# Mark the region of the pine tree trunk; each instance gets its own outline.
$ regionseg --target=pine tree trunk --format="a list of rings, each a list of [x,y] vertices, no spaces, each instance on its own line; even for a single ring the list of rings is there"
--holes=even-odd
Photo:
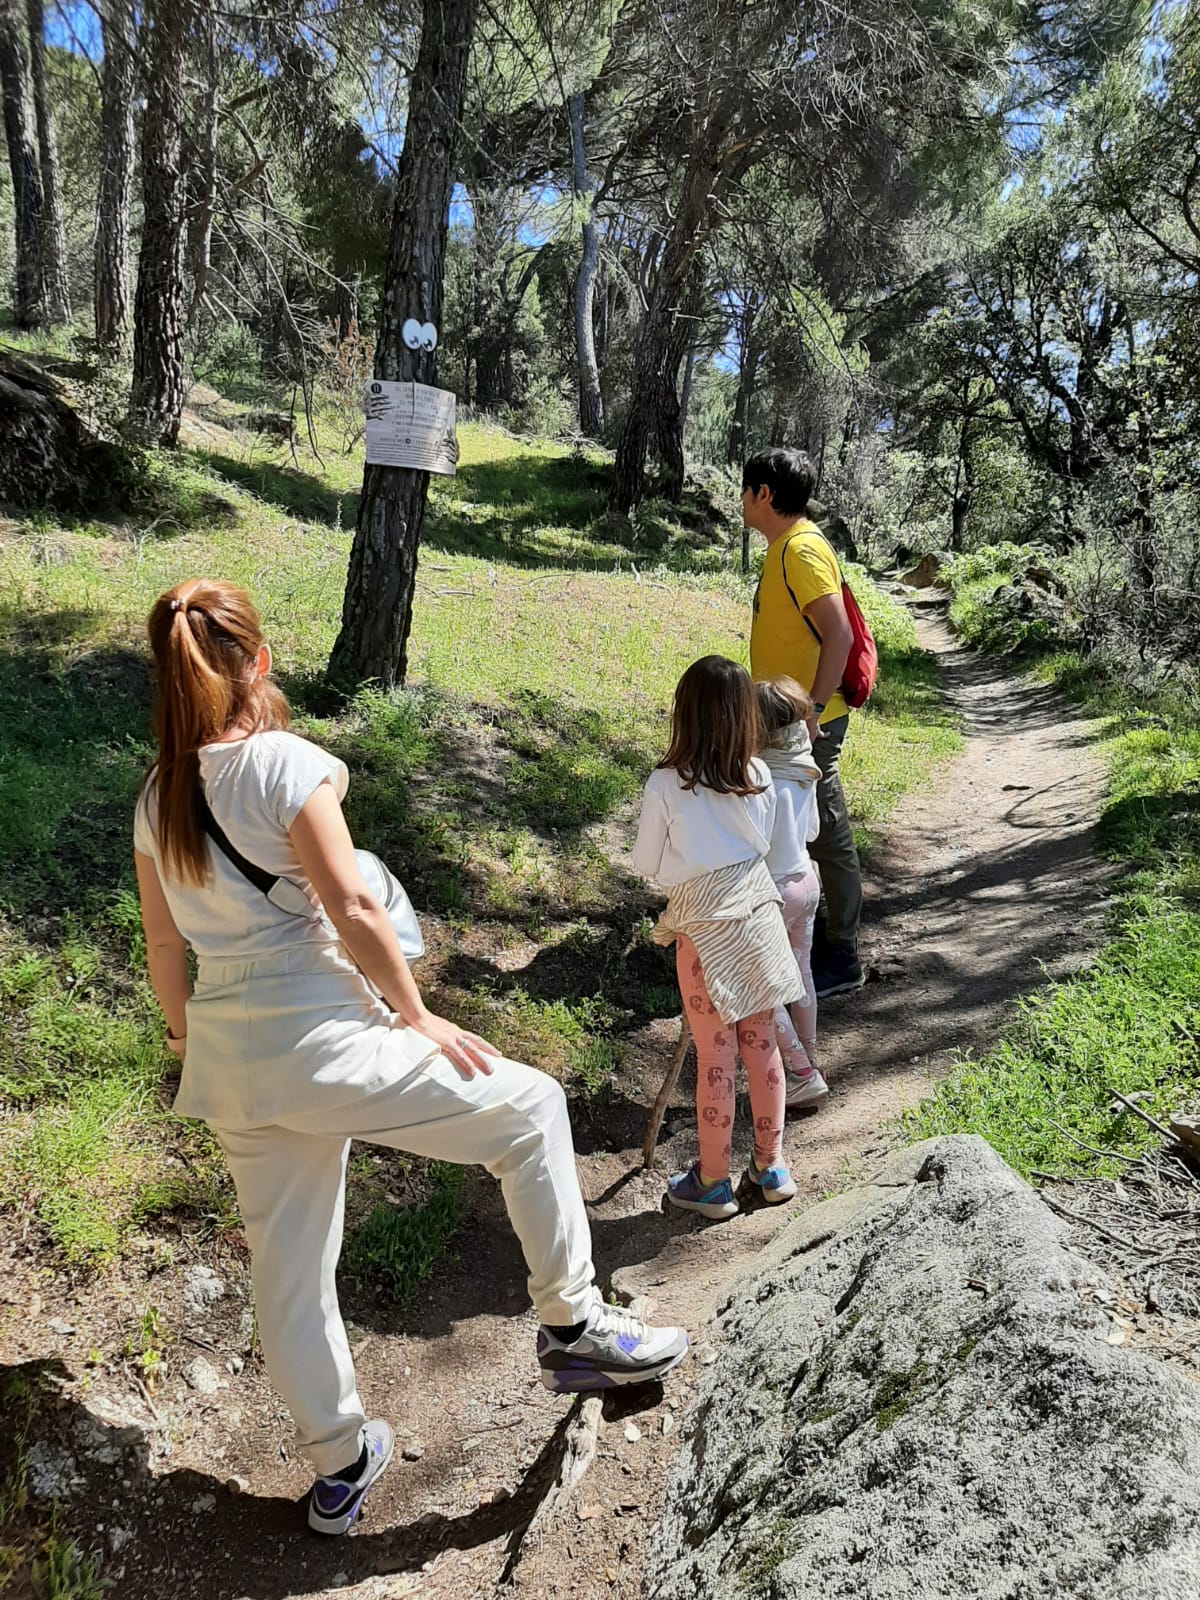
[[[15,0],[0,0],[0,90],[3,100],[4,124],[12,184],[15,234],[14,322],[18,328],[29,329],[39,325],[43,316],[42,227],[42,191],[30,110],[28,67]]]
[[[100,172],[97,200],[94,257],[94,310],[96,339],[102,346],[116,346],[123,340],[128,313],[128,278],[129,222],[132,194],[134,124],[133,120],[134,34],[132,11],[126,0],[107,0],[101,13],[104,54],[101,77]]]
[[[27,7],[33,98],[38,137],[39,159],[43,196],[42,239],[42,272],[47,321],[57,324],[69,322],[71,315],[66,234],[62,201],[57,143],[46,73],[44,8],[41,0],[27,0]]]
[[[449,205],[469,54],[478,0],[425,0],[421,45],[411,84],[408,122],[398,170],[374,373],[382,381],[435,381],[434,354],[406,348],[400,333],[407,317],[440,324]],[[370,465],[366,466],[344,600],[341,629],[329,662],[330,676],[345,683],[376,680],[388,687],[405,681],[420,533],[428,489],[427,472]]]
[[[574,284],[574,309],[575,335],[579,373],[580,427],[585,437],[598,438],[603,430],[603,405],[593,321],[593,309],[600,254],[598,229],[592,212],[584,140],[584,98],[582,92],[569,96],[568,107],[571,133],[573,186],[575,201],[582,211],[581,230],[582,252]]]
[[[150,441],[172,448],[177,443],[183,400],[182,354],[186,196],[182,154],[184,99],[184,62],[188,15],[186,0],[150,0],[143,15],[150,26],[146,53],[147,85],[142,148],[143,227],[136,291],[131,419]]]
[[[616,509],[627,514],[645,495],[645,453],[653,435],[666,466],[665,494],[676,500],[683,488],[683,460],[679,404],[675,386],[680,365],[693,333],[693,319],[685,309],[685,298],[695,261],[708,236],[721,143],[731,115],[731,105],[717,107],[699,130],[688,156],[680,198],[653,282],[636,349],[632,399],[616,454],[611,500]]]
[[[189,322],[195,318],[204,302],[211,266],[212,241],[216,204],[217,157],[218,150],[219,68],[215,17],[209,12],[205,19],[203,45],[204,85],[196,140],[189,164],[194,175],[190,209],[189,240],[192,281],[192,293]]]

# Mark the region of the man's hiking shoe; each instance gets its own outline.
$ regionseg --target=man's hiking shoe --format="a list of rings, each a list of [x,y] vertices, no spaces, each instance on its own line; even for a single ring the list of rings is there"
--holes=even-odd
[[[368,1488],[383,1473],[390,1461],[394,1450],[394,1434],[387,1422],[376,1419],[366,1424],[363,1430],[363,1442],[366,1452],[366,1465],[352,1482],[336,1477],[319,1477],[311,1490],[308,1513],[308,1526],[315,1531],[327,1535],[341,1535],[348,1531],[357,1516]]]
[[[785,1067],[785,1107],[789,1109],[811,1105],[816,1103],[829,1094],[828,1086],[820,1071],[812,1067],[805,1073],[795,1073]]]
[[[702,1185],[698,1162],[685,1173],[673,1175],[668,1181],[666,1199],[677,1208],[694,1211],[712,1220],[720,1220],[737,1214],[739,1208],[733,1193],[731,1180],[727,1178],[708,1186]]]
[[[864,973],[855,953],[847,948],[830,944],[825,946],[818,957],[814,955],[813,964],[813,980],[817,998],[821,1000],[861,988],[865,981]]]
[[[773,1164],[765,1169],[759,1169],[752,1157],[745,1171],[746,1181],[759,1189],[765,1202],[769,1204],[778,1204],[793,1198],[798,1190],[786,1166],[782,1162]]]
[[[658,1380],[682,1361],[688,1350],[687,1333],[680,1327],[651,1328],[622,1309],[607,1306],[597,1292],[581,1335],[572,1343],[564,1342],[543,1325],[538,1331],[537,1350],[543,1385],[555,1393],[571,1393],[647,1383]]]

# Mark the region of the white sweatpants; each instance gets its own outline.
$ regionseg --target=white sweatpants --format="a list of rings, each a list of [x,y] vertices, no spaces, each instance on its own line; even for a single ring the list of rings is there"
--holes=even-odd
[[[584,1320],[592,1302],[593,1269],[589,1226],[579,1187],[565,1097],[559,1083],[532,1067],[504,1059],[495,1059],[493,1074],[466,1079],[441,1055],[404,1085],[366,1095],[350,1104],[285,1117],[268,1126],[241,1129],[213,1126],[232,1171],[251,1252],[258,1325],[267,1367],[297,1426],[297,1440],[323,1476],[343,1469],[357,1458],[364,1415],[336,1293],[335,1270],[342,1243],[345,1173],[351,1137],[448,1162],[481,1165],[499,1179],[509,1216],[529,1266],[528,1290],[541,1320],[556,1326]]]

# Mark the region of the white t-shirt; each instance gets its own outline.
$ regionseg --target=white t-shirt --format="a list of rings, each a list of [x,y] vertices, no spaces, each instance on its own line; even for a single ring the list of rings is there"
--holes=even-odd
[[[768,870],[777,882],[786,877],[803,875],[812,870],[812,862],[807,845],[818,836],[820,829],[816,782],[803,784],[777,775],[773,779],[776,798],[776,806],[770,849],[766,859]]]
[[[222,851],[209,839],[210,879],[204,887],[182,882],[165,872],[155,832],[156,798],[153,777],[144,789],[134,820],[134,849],[153,858],[175,925],[199,958],[233,961],[251,959],[310,942],[326,944],[338,938],[302,870],[287,830],[317,787],[328,780],[341,801],[349,785],[346,765],[304,738],[281,729],[253,734],[239,741],[202,747],[199,754],[201,776],[210,809],[232,844],[255,866],[298,882],[314,906],[311,920],[277,908],[230,863]]]
[[[765,858],[770,850],[776,803],[770,774],[764,762],[755,757],[750,764],[751,781],[764,786],[761,793],[744,796],[718,793],[701,785],[685,790],[677,772],[670,768],[656,768],[646,784],[633,856],[634,865],[641,874],[668,889],[733,863]]]

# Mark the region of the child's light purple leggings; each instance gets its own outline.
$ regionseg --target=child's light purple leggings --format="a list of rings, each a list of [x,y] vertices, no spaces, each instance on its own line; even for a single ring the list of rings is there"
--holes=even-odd
[[[784,1073],[769,1010],[730,1024],[723,1024],[708,994],[699,958],[692,942],[680,934],[676,941],[677,978],[697,1053],[697,1125],[701,1173],[706,1180],[717,1181],[730,1175],[732,1126],[735,1101],[736,1064],[739,1053],[746,1067],[754,1129],[754,1156],[760,1170],[781,1160],[785,1103]]]
[[[806,873],[776,880],[783,899],[782,914],[803,986],[803,998],[775,1013],[776,1032],[784,1064],[791,1072],[803,1074],[816,1065],[817,1002],[811,967],[811,955],[815,920],[820,898],[820,885],[815,871],[811,869]]]

